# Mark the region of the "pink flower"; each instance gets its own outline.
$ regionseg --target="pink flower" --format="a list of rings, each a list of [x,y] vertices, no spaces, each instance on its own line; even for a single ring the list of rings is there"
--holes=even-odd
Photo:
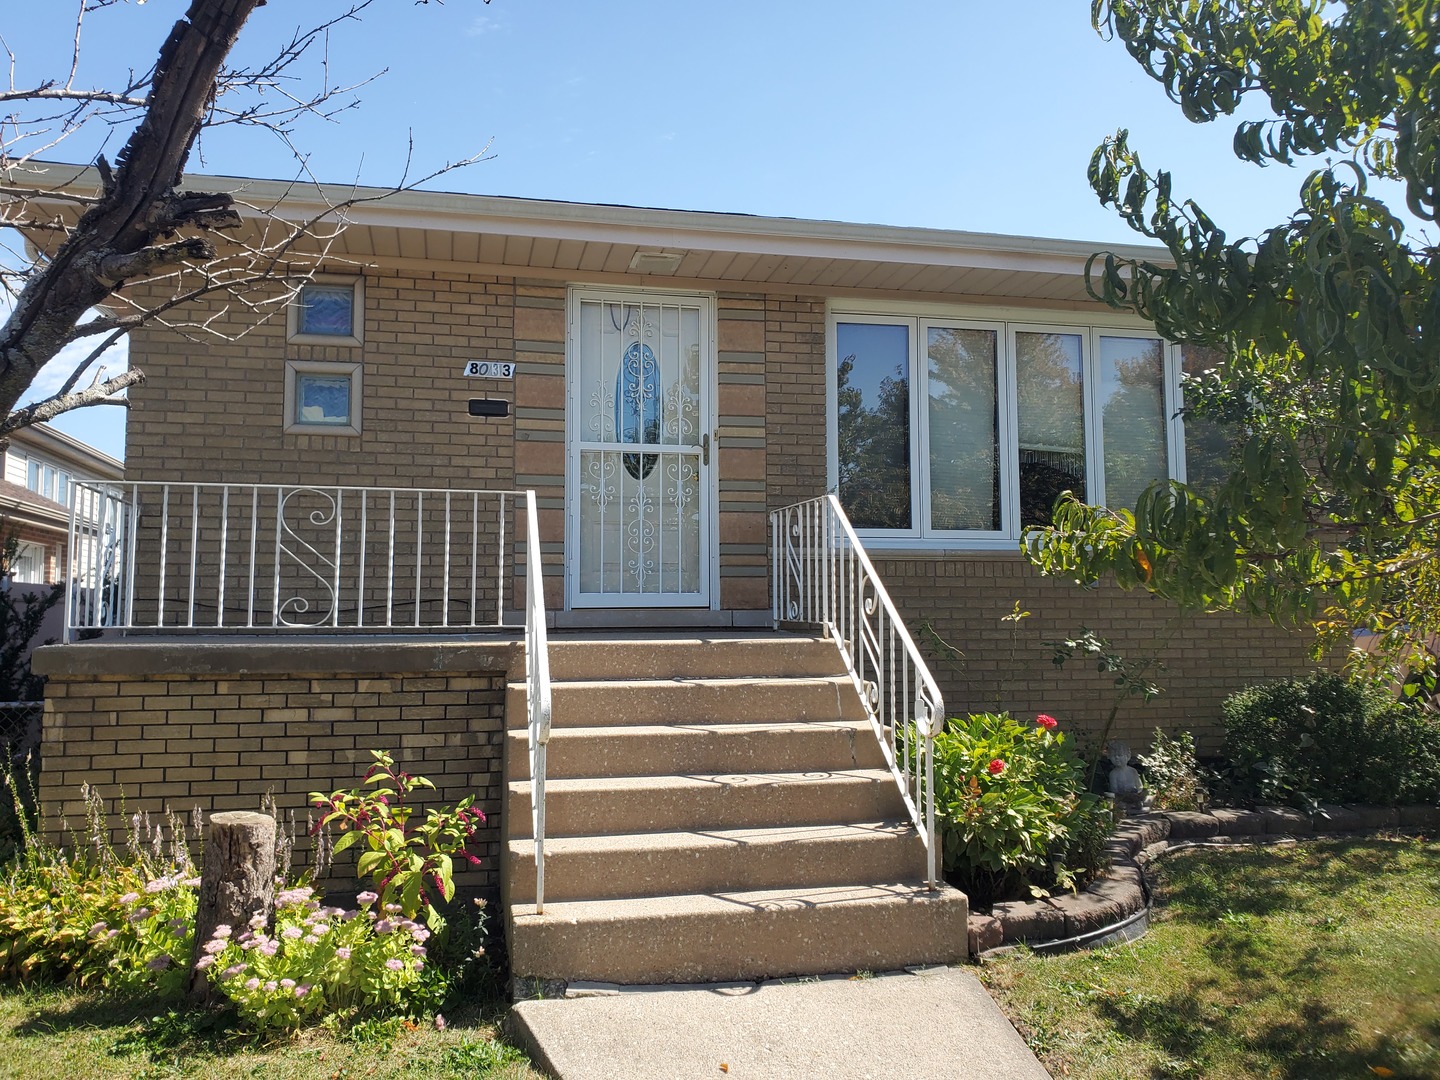
[[[375,892],[366,890],[359,893],[356,897],[356,903],[364,908],[374,903],[379,898]]]
[[[246,990],[253,991],[259,988],[260,984],[259,978],[252,977],[246,981],[244,985]]]
[[[404,966],[403,961],[397,958],[391,958],[386,961],[386,967],[392,971],[398,971],[402,970]]]
[[[992,776],[1001,774],[1006,767],[1006,762],[998,758],[992,759],[988,766],[988,771]]]
[[[443,1031],[447,1028],[447,1023],[443,1015],[437,1013],[434,1019],[434,1026],[437,1031]]]
[[[212,939],[203,946],[203,951],[212,956],[221,952],[227,947],[225,941],[218,939]]]
[[[163,971],[168,969],[172,964],[172,958],[166,954],[161,954],[150,961],[146,965],[147,969],[154,971]]]
[[[297,985],[295,980],[288,978],[282,978],[280,981],[280,987],[287,989],[293,989]]]
[[[342,960],[348,960],[351,956],[351,949],[347,946],[343,946],[336,949],[335,952],[336,957]]]
[[[298,939],[302,937],[304,932],[299,926],[287,926],[281,931],[281,937],[292,940]]]
[[[1046,730],[1052,730],[1058,726],[1058,722],[1054,717],[1043,713],[1036,716],[1036,723]]]

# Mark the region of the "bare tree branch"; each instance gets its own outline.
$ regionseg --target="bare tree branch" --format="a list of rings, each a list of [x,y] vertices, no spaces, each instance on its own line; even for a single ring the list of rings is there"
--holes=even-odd
[[[0,423],[0,439],[20,428],[36,423],[47,422],[64,413],[81,408],[104,404],[128,406],[128,400],[120,395],[120,391],[144,381],[145,375],[139,370],[131,369],[103,382],[97,382],[80,393],[59,394],[14,410]]]
[[[285,308],[299,288],[323,265],[346,264],[330,254],[351,209],[482,159],[485,152],[442,167],[411,183],[409,153],[400,183],[382,193],[353,191],[348,198],[328,199],[296,145],[295,123],[304,117],[329,121],[357,104],[356,92],[379,75],[348,83],[331,80],[330,32],[356,20],[375,0],[350,0],[340,13],[308,29],[296,29],[262,64],[227,69],[227,58],[250,13],[266,0],[193,0],[160,49],[154,66],[117,87],[85,87],[81,81],[82,33],[90,29],[86,16],[118,0],[79,0],[66,77],[17,86],[15,52],[0,38],[9,63],[8,87],[0,92],[0,228],[12,229],[25,239],[21,271],[0,264],[0,288],[15,298],[0,333],[0,434],[84,406],[125,401],[115,395],[145,378],[135,369],[75,393],[79,381],[107,349],[135,328],[156,323],[190,336],[239,337]],[[312,188],[321,195],[321,209],[300,222],[281,216],[280,202],[248,206],[231,193],[181,191],[184,164],[204,127],[260,127],[277,135],[300,166],[287,195]],[[103,155],[85,179],[56,181],[40,157],[90,123],[133,126],[112,167]],[[43,366],[69,344],[104,338],[72,372],[58,393],[24,408],[14,407]],[[318,72],[308,91],[302,65]]]

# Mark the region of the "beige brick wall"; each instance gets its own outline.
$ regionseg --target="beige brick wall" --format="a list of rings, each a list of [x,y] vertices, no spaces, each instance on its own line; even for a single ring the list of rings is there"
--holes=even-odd
[[[766,368],[768,324],[765,297],[756,294],[722,293],[717,298],[718,401],[717,462],[719,469],[719,504],[720,606],[730,610],[769,608],[767,509],[765,499],[768,453]]]
[[[824,494],[827,480],[826,419],[825,299],[818,297],[767,296],[766,301],[766,380],[767,502],[771,509]]]
[[[1217,751],[1220,745],[1219,706],[1226,695],[1244,686],[1313,669],[1307,638],[1282,632],[1269,624],[1233,615],[1179,616],[1174,606],[1140,591],[1125,592],[1111,586],[1085,591],[1066,581],[1042,578],[1018,553],[963,554],[942,558],[877,554],[873,560],[900,612],[918,639],[921,623],[929,623],[939,635],[965,655],[956,664],[942,660],[935,649],[924,647],[945,694],[948,715],[1006,708],[1019,717],[1049,712],[1066,728],[1096,739],[1115,699],[1114,676],[1096,672],[1094,663],[1074,658],[1058,669],[1052,662],[1054,650],[1044,644],[1089,629],[1110,639],[1126,659],[1158,655],[1164,667],[1152,675],[1164,693],[1147,703],[1131,698],[1121,707],[1112,737],[1127,740],[1136,751],[1150,743],[1155,728],[1193,731],[1204,750]],[[1031,615],[1016,624],[1001,621],[1017,602]]]
[[[257,809],[268,791],[287,818],[292,811],[301,835],[296,866],[308,865],[304,833],[310,792],[358,787],[373,750],[388,750],[411,772],[429,777],[437,787],[419,800],[422,805],[450,805],[471,793],[488,820],[473,849],[483,865],[456,878],[462,888],[491,891],[499,885],[505,671],[454,670],[351,672],[236,673],[195,674],[190,660],[172,665],[186,672],[152,671],[144,675],[90,674],[73,655],[62,672],[51,669],[46,698],[42,754],[41,798],[51,838],[67,842],[60,825],[83,828],[82,784],[91,785],[111,804],[111,840],[122,840],[125,814]],[[332,881],[343,888],[353,856],[345,856]],[[68,647],[68,651],[127,648],[100,645]],[[243,670],[244,662],[233,655],[226,668]]]
[[[151,328],[137,333],[132,349],[148,380],[132,390],[127,431],[127,480],[224,480],[240,483],[324,483],[407,487],[506,488],[514,487],[514,420],[469,417],[466,404],[470,397],[511,397],[511,384],[463,377],[464,360],[515,360],[515,286],[512,281],[477,275],[446,275],[366,269],[364,345],[356,347],[287,344],[283,314],[254,327],[237,311],[219,320],[214,328],[236,340],[205,336],[192,340],[172,331]],[[358,436],[285,434],[283,408],[286,359],[361,362],[363,369],[362,433]]]

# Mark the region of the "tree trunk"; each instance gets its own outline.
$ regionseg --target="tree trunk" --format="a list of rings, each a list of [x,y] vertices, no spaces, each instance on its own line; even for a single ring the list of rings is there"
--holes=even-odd
[[[199,1004],[211,1001],[211,987],[207,970],[195,968],[217,926],[228,925],[238,934],[256,914],[263,914],[268,922],[273,910],[274,892],[276,821],[272,816],[255,812],[236,811],[213,814],[204,853],[189,992],[191,999]]]

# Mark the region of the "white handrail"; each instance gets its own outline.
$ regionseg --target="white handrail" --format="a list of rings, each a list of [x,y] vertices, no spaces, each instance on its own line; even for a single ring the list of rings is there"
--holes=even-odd
[[[551,729],[552,699],[544,591],[535,494],[531,489],[525,493],[527,517],[525,587],[525,631],[529,745],[531,780],[532,820],[536,869],[536,914],[544,914],[544,856],[546,751]]]
[[[66,639],[76,630],[377,632],[404,630],[520,628],[512,581],[507,575],[506,547],[514,543],[512,508],[525,493],[505,490],[406,489],[350,486],[141,482],[94,484],[72,481]]]
[[[935,825],[933,744],[944,723],[943,696],[836,497],[832,494],[772,511],[772,596],[774,621],[818,624],[834,640],[863,703],[906,806],[927,850],[927,881],[933,889],[937,885],[938,837]]]

